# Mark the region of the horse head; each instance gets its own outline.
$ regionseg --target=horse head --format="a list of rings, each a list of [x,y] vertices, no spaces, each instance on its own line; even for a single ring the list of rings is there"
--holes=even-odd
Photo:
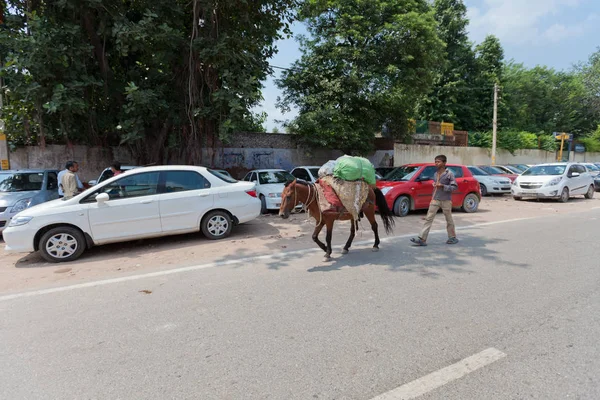
[[[285,219],[289,218],[291,211],[300,203],[298,195],[298,184],[296,180],[286,183],[286,184],[282,194],[281,204],[279,212],[279,216]]]

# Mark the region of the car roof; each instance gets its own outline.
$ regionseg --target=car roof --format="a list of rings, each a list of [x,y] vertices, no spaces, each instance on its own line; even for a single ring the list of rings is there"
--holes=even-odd
[[[281,172],[279,171],[287,172],[286,170],[282,169],[255,169],[248,172]]]
[[[417,167],[426,166],[435,166],[435,163],[410,163],[402,165],[405,166],[419,166]],[[461,164],[455,164],[447,163],[446,166],[453,167],[462,167],[465,165]]]
[[[182,171],[180,170],[189,171],[206,171],[208,168],[200,166],[180,165],[163,165],[159,166],[136,167],[134,172],[144,172],[167,171],[175,171],[173,170]]]
[[[298,166],[293,169],[302,168],[307,168],[311,169],[316,168],[321,168],[321,166]]]
[[[54,172],[59,171],[56,169],[23,169],[19,170],[1,170],[0,172],[5,173],[42,173],[47,171],[48,172]]]

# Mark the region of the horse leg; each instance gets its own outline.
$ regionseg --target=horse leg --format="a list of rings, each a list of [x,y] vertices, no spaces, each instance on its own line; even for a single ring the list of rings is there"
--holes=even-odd
[[[375,238],[375,242],[373,247],[373,251],[378,251],[379,249],[380,240],[378,232],[378,226],[375,215],[374,207],[370,206],[366,211],[365,214],[367,218],[371,225]]]
[[[348,254],[350,248],[354,238],[355,237],[356,225],[355,221],[352,218],[351,223],[351,232],[346,244],[342,252],[342,254]]]
[[[327,245],[325,259],[328,260],[331,258],[332,248],[331,244],[332,238],[332,233],[334,221],[331,219],[326,222],[327,231],[326,238],[326,247]]]
[[[325,225],[325,223],[324,222],[320,222],[315,228],[315,229],[312,236],[313,241],[324,251],[327,252],[327,248],[324,243],[321,242],[318,237],[322,229]]]

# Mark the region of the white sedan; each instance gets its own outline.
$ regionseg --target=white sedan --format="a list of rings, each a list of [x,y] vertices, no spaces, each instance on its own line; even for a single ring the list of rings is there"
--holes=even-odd
[[[269,210],[279,210],[281,203],[281,196],[287,182],[294,181],[295,177],[285,170],[277,169],[263,169],[259,170],[253,170],[247,173],[243,180],[246,181],[256,183],[256,191],[262,205],[261,211],[264,215]]]
[[[239,182],[210,169],[190,166],[159,166],[135,169],[107,180],[68,200],[56,200],[33,207],[15,215],[3,233],[7,252],[39,252],[49,262],[73,261],[91,246],[146,238],[201,231],[210,239],[221,239],[229,236],[234,225],[250,221],[259,216],[261,204],[256,195],[254,183]]]
[[[500,194],[511,193],[511,183],[510,179],[504,177],[498,176],[493,176],[479,168],[475,166],[469,166],[467,167],[477,181],[479,182],[480,186],[481,195],[486,196],[490,194]]]

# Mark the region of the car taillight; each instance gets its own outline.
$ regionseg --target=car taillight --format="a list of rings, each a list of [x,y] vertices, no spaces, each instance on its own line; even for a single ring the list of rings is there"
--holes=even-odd
[[[256,198],[257,196],[257,194],[255,190],[250,190],[245,192],[247,193],[247,194],[251,196]]]

